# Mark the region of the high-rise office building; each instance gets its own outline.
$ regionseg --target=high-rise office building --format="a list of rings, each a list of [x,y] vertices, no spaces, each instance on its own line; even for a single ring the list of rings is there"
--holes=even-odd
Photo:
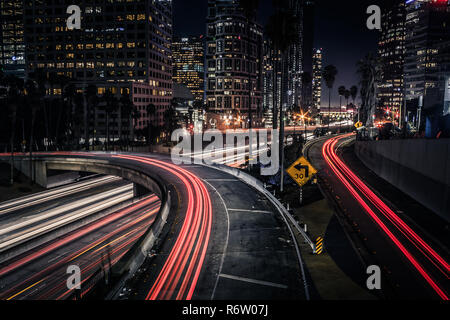
[[[67,13],[67,2],[55,1],[50,4],[42,1],[28,1],[24,13],[26,45],[26,59],[27,73],[40,69],[49,74],[65,76],[71,78],[81,92],[90,84],[96,84],[99,96],[108,90],[117,95],[129,92],[141,116],[134,124],[134,128],[141,129],[151,123],[162,126],[164,113],[171,104],[172,84],[171,44],[172,40],[172,4],[170,0],[134,1],[120,2],[83,0],[78,2],[82,12],[81,30],[68,30],[66,25]],[[99,109],[90,118],[90,128],[96,131],[98,139],[105,136],[106,119],[105,112]],[[115,117],[109,117],[111,122],[118,118],[118,123],[110,123],[111,128],[127,127],[118,110]],[[146,109],[149,104],[155,105],[156,115],[148,115]],[[62,90],[57,88],[51,94],[60,94]]]
[[[321,106],[322,84],[322,76],[323,68],[322,70],[323,53],[322,49],[315,49],[312,58],[312,95],[313,101],[312,116],[317,117],[320,113]]]
[[[191,92],[196,100],[203,102],[204,100],[204,54],[204,40],[203,35],[199,37],[187,37],[174,39],[172,44],[173,66],[173,79],[176,83],[185,85]]]
[[[262,107],[263,63],[263,28],[255,21],[250,21],[249,25],[236,0],[208,0],[206,56],[206,66],[207,70],[206,85],[207,92],[206,97],[208,106],[210,111],[229,115],[240,114],[240,119],[243,119],[241,127],[248,127],[249,120],[247,115],[251,107],[253,121],[258,123],[258,114]]]
[[[274,65],[273,67],[274,62],[273,58],[274,52],[271,47],[269,40],[265,40],[263,46],[263,53],[264,51],[263,60],[263,91],[262,95],[263,103],[263,108],[265,112],[263,116],[265,127],[270,128],[273,126],[273,117],[274,95]]]
[[[11,0],[12,1],[2,0],[0,3],[0,67],[3,72],[7,74],[11,74],[22,78],[25,77],[25,55],[24,22],[23,16],[24,10],[23,5],[24,5],[23,1]]]
[[[405,21],[406,17],[405,4],[404,0],[392,0],[388,10],[383,14],[382,21],[382,30],[380,39],[378,45],[378,54],[382,61],[382,69],[381,80],[378,86],[378,93],[377,95],[378,105],[382,107],[394,121],[399,119],[399,113],[403,105],[404,90],[403,69],[405,50]]]
[[[448,56],[450,40],[450,5],[448,0],[407,0],[406,5],[406,36],[405,43],[406,47],[404,69],[405,94],[407,110],[405,114],[408,120],[417,124],[424,124],[422,112],[427,109],[426,115],[442,116],[441,106],[444,102],[444,93],[447,85],[446,80],[449,74],[449,61]]]
[[[296,28],[297,33],[295,41],[288,50],[287,61],[285,65],[286,70],[283,71],[284,83],[284,102],[288,108],[295,105],[305,108],[310,108],[312,103],[312,91],[310,85],[304,85],[303,80],[303,73],[309,73],[312,77],[312,59],[314,31],[314,1],[310,0],[289,0],[289,9],[296,18],[298,24]]]

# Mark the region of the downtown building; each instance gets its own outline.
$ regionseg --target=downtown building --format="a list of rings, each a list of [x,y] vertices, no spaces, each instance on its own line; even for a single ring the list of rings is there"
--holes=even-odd
[[[298,24],[296,28],[297,33],[295,42],[289,47],[285,68],[288,68],[283,71],[284,82],[286,87],[284,88],[285,96],[283,101],[288,105],[284,106],[288,108],[295,106],[301,107],[304,110],[311,110],[312,104],[312,84],[303,82],[303,74],[308,73],[312,78],[313,66],[313,56],[314,22],[314,1],[310,0],[289,0],[289,9],[296,18]]]
[[[381,60],[381,80],[378,85],[377,102],[377,106],[382,109],[381,111],[394,121],[400,120],[400,114],[403,106],[404,90],[403,68],[405,55],[405,21],[406,17],[405,4],[404,0],[392,0],[388,10],[383,14],[382,21],[382,30],[380,39],[378,45],[378,54]]]
[[[274,118],[273,111],[274,105],[277,110],[276,120],[279,122],[280,116],[281,104],[283,100],[283,108],[289,112],[301,109],[312,112],[313,106],[313,86],[312,82],[306,83],[304,79],[305,72],[313,79],[313,49],[314,27],[314,1],[308,0],[290,0],[288,3],[288,9],[296,19],[298,24],[296,27],[296,37],[294,42],[288,49],[286,59],[283,63],[280,53],[274,51],[269,40],[266,40],[264,46],[264,74],[263,97],[264,107],[271,110],[265,114],[266,123],[272,123]]]
[[[24,10],[23,5],[23,1],[11,0],[12,1],[2,0],[0,3],[0,70],[6,74],[10,74],[21,78],[25,78],[25,47],[24,24],[23,16]]]
[[[316,118],[320,115],[321,107],[322,84],[323,76],[323,49],[315,49],[312,58],[313,63],[312,66],[312,95],[313,103],[311,113],[314,118]]]
[[[208,0],[206,51],[206,101],[211,117],[210,121],[220,127],[220,122],[227,122],[226,126],[243,127],[249,127],[248,115],[251,110],[254,127],[261,125],[263,78],[263,28],[255,21],[251,21],[248,26],[246,18],[238,5],[240,1],[234,0]]]
[[[172,44],[173,66],[173,82],[186,86],[192,93],[196,101],[204,102],[205,88],[204,79],[205,75],[204,60],[205,59],[204,52],[204,37],[191,37],[175,38]]]
[[[276,97],[279,89],[274,92],[275,75],[274,64],[275,60],[274,59],[279,57],[279,55],[275,55],[274,51],[269,40],[264,40],[263,49],[264,54],[263,57],[263,106],[264,112],[263,117],[264,127],[269,128],[273,128],[273,109]]]
[[[439,118],[450,113],[444,106],[448,106],[446,99],[449,90],[450,68],[450,22],[450,3],[445,0],[407,0],[406,5],[406,19],[405,26],[406,32],[405,45],[404,78],[406,106],[404,116],[416,128],[425,124],[427,129],[427,135],[433,136],[439,125]]]
[[[26,70],[28,74],[40,69],[50,75],[63,76],[69,78],[71,82],[76,84],[79,92],[84,92],[89,85],[96,85],[99,97],[109,90],[119,99],[121,95],[129,94],[140,116],[130,124],[129,117],[122,117],[121,109],[115,110],[109,118],[109,127],[113,129],[111,136],[126,135],[129,130],[143,129],[150,125],[161,127],[164,123],[164,112],[171,106],[172,92],[172,65],[171,58],[172,26],[172,7],[171,0],[133,1],[77,1],[82,13],[81,30],[68,30],[66,24],[68,3],[61,1],[54,1],[50,4],[40,1],[26,1],[26,8],[24,12],[26,52]],[[106,135],[106,112],[99,107],[89,115],[89,131],[94,133],[94,139],[103,140]],[[147,105],[155,105],[155,114],[147,115]],[[49,95],[61,95],[61,88],[55,88]]]

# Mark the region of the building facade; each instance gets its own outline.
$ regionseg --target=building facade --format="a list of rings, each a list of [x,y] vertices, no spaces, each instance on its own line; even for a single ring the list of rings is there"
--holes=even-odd
[[[203,102],[205,93],[204,86],[204,58],[205,60],[204,51],[204,40],[203,35],[199,37],[187,37],[174,39],[172,44],[173,66],[173,79],[176,83],[185,85],[192,93],[195,99],[195,100]]]
[[[312,67],[312,98],[313,100],[312,115],[315,119],[319,114],[320,116],[321,108],[322,83],[322,76],[323,68],[322,64],[323,58],[323,49],[315,49],[312,58],[313,62]]]
[[[253,20],[247,25],[247,20],[240,9],[236,0],[208,0],[206,51],[206,102],[210,112],[221,113],[227,118],[231,115],[242,120],[241,127],[248,127],[249,123],[248,115],[251,108],[254,127],[260,121],[259,116],[262,112],[263,60],[263,28]]]
[[[405,41],[406,47],[404,67],[404,73],[406,108],[406,118],[417,126],[425,124],[424,119],[432,115],[441,116],[447,77],[449,72],[448,46],[450,42],[450,6],[447,0],[408,0],[406,4],[406,37]]]
[[[23,1],[3,0],[0,3],[0,67],[3,72],[7,74],[11,74],[21,78],[25,78],[25,48],[24,25],[23,13],[24,15]]]
[[[273,127],[273,117],[274,95],[274,77],[273,54],[274,54],[269,41],[265,39],[263,47],[264,52],[263,59],[263,107],[264,111],[263,120],[266,128],[270,128]]]
[[[378,44],[378,54],[382,61],[382,69],[381,80],[378,86],[378,91],[377,95],[378,105],[385,110],[387,115],[395,121],[399,120],[399,116],[403,105],[404,89],[403,68],[405,53],[405,21],[406,17],[405,4],[404,0],[394,0],[387,11],[383,14],[382,21],[382,30],[380,40]]]
[[[130,94],[140,116],[133,124],[134,129],[142,129],[151,124],[162,127],[164,112],[170,107],[172,92],[172,70],[171,55],[172,29],[172,0],[132,1],[114,3],[105,1],[97,2],[84,0],[78,3],[82,12],[81,30],[68,30],[66,25],[67,13],[67,4],[60,1],[50,4],[38,1],[28,2],[24,12],[26,51],[26,68],[28,74],[40,69],[50,75],[63,76],[68,78],[77,85],[79,92],[83,92],[91,84],[96,86],[99,96],[103,95],[106,91],[110,91],[119,98],[124,94]],[[99,108],[94,115],[90,115],[89,130],[95,130],[98,138],[105,137],[106,117],[105,112]],[[127,123],[128,119],[122,119],[120,110],[116,110],[114,116],[110,117],[110,128],[129,128],[131,124]],[[147,114],[148,104],[153,104],[156,110],[154,115]],[[56,88],[49,95],[61,94],[61,88]]]
[[[312,105],[312,88],[310,83],[305,83],[303,79],[304,73],[308,73],[312,78],[313,50],[314,28],[314,1],[310,0],[289,0],[289,9],[293,15],[297,19],[296,38],[294,42],[290,47],[286,59],[285,70],[283,71],[284,95],[283,100],[287,108],[294,106],[298,106],[304,109],[310,109]]]

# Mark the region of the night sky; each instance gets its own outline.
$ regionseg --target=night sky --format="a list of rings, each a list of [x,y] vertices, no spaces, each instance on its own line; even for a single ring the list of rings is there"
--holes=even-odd
[[[366,10],[369,5],[376,4],[382,5],[380,0],[356,0],[348,1],[316,0],[315,25],[315,47],[324,49],[324,65],[333,64],[337,67],[339,73],[337,77],[333,91],[333,103],[339,105],[337,89],[341,84],[348,88],[354,85],[358,85],[358,78],[355,63],[371,51],[375,52],[377,48],[377,41],[380,31],[368,30],[366,26],[367,15]],[[174,8],[174,35],[184,36],[205,34],[206,26],[207,0],[173,0]],[[272,13],[272,0],[262,0],[259,11],[260,24],[265,25],[268,18]],[[324,89],[323,92],[322,105],[328,105],[328,89]]]

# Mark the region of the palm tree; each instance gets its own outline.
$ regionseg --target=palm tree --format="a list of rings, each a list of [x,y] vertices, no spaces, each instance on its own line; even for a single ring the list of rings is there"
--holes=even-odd
[[[70,82],[64,88],[63,92],[63,96],[64,102],[66,106],[66,111],[67,127],[65,130],[65,136],[66,144],[70,141],[69,135],[73,134],[75,123],[74,118],[75,120],[75,98],[77,93],[76,91],[76,87],[74,83]]]
[[[328,87],[329,91],[329,105],[328,112],[329,110],[328,117],[328,130],[329,130],[331,118],[331,95],[335,80],[338,73],[337,68],[333,65],[329,65],[325,67],[322,75],[327,87]]]
[[[345,94],[346,88],[345,86],[340,86],[338,89],[338,93],[340,98],[340,102],[338,116],[339,126],[339,130],[340,128],[341,119],[342,103],[342,98]]]
[[[120,102],[121,114],[121,118],[125,118],[128,119],[129,129],[128,128],[127,143],[127,148],[128,148],[130,137],[130,135],[134,136],[133,131],[134,131],[133,118],[133,114],[135,110],[135,107],[131,99],[131,97],[129,93],[124,93],[121,95]],[[121,132],[122,130],[120,128],[119,132],[120,136],[119,140],[121,140]]]
[[[284,64],[286,61],[288,49],[297,41],[299,20],[292,12],[288,1],[273,1],[273,4],[276,10],[275,14],[269,18],[268,24],[266,27],[266,33],[272,44],[275,53],[281,53],[281,65],[283,71],[284,69]],[[281,94],[280,119],[280,146],[281,180],[280,191],[283,192],[284,186],[284,125],[285,123],[283,106],[284,102],[284,93]],[[274,68],[275,79],[274,84],[274,98],[277,92],[277,88],[278,78],[276,70],[276,62]],[[276,103],[274,103],[274,110],[276,110]],[[286,80],[282,77],[282,82]],[[281,88],[284,88],[283,83]],[[274,121],[278,121],[275,118]]]
[[[113,113],[117,111],[118,107],[118,100],[112,92],[111,90],[107,90],[103,95],[103,100],[105,103],[104,110],[106,114],[106,148],[107,152],[109,150],[110,138],[110,117]]]
[[[361,93],[362,103],[361,108],[363,112],[363,120],[366,124],[366,126],[372,126],[374,118],[376,106],[376,99],[378,83],[380,81],[381,73],[381,60],[373,54],[369,53],[364,59],[360,60],[357,64],[357,72],[360,77]]]
[[[346,108],[348,109],[349,104],[349,100],[351,93],[349,89],[346,89],[344,95],[345,100],[346,98]],[[352,120],[353,122],[353,119]]]
[[[164,112],[164,130],[167,135],[167,139],[170,139],[170,135],[173,131],[177,129],[178,125],[178,114],[175,108],[175,104],[172,102],[171,106]]]
[[[28,79],[25,84],[26,94],[26,104],[29,109],[27,112],[30,111],[30,119],[31,125],[30,123],[29,140],[29,164],[30,180],[32,184],[34,180],[33,169],[32,157],[34,140],[34,130],[35,126],[36,114],[40,105],[39,101],[43,98],[42,92],[39,92],[38,84],[32,79]]]
[[[306,96],[308,94],[310,86],[312,85],[312,79],[313,81],[311,74],[308,72],[304,72],[301,77],[302,85],[302,108],[307,109],[308,107],[309,106],[305,105],[305,101],[307,101]]]
[[[256,19],[257,10],[259,6],[260,0],[239,0],[239,7],[241,8],[246,19],[246,24],[247,28],[246,32],[247,36],[247,49],[248,65],[250,69],[250,64],[252,63],[250,54],[251,52],[251,32],[250,23]],[[247,69],[248,75],[248,97],[249,101],[248,106],[248,113],[249,129],[252,129],[253,125],[252,112],[252,98],[253,84],[250,70],[248,70]]]
[[[346,106],[350,105],[349,104],[349,99],[351,94],[350,90],[346,89],[344,93],[344,97],[346,100]]]
[[[146,106],[146,110],[148,121],[147,127],[148,133],[148,143],[150,147],[152,143],[152,125],[151,121],[152,119],[156,114],[156,107],[154,104],[150,104]]]
[[[43,111],[44,122],[45,128],[45,133],[46,141],[44,144],[46,152],[48,149],[48,144],[50,140],[50,136],[49,121],[47,103],[45,100],[48,80],[48,77],[46,73],[43,69],[36,69],[35,71],[29,74],[29,78],[33,80],[37,87],[38,93],[41,98],[39,101],[40,107]]]
[[[10,144],[11,152],[11,159],[10,182],[12,186],[14,183],[14,156],[15,138],[17,118],[18,110],[21,104],[21,98],[23,97],[24,87],[24,81],[21,79],[13,75],[7,75],[4,81],[8,89],[7,92],[6,103],[8,108],[8,112],[10,116],[11,126]]]
[[[350,89],[350,94],[352,98],[353,104],[355,107],[356,105],[356,103],[355,103],[358,93],[358,87],[354,85]],[[359,107],[358,109],[358,123],[359,121]]]
[[[96,110],[99,102],[98,96],[97,95],[98,91],[97,87],[93,84],[89,84],[86,89],[85,95],[86,105],[85,113],[84,117],[85,133],[85,147],[87,151],[89,150],[90,146],[89,147],[90,141],[90,135],[89,131],[90,123],[90,118],[92,113],[96,114]],[[94,121],[94,129],[92,130],[95,130],[95,118]],[[95,134],[93,134],[93,141],[95,138]]]

